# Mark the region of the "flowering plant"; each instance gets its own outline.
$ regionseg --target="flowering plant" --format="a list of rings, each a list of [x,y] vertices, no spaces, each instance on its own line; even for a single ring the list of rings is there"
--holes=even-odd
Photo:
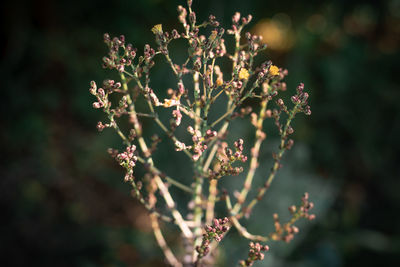
[[[243,28],[252,21],[252,16],[242,17],[239,12],[233,15],[231,28],[225,31],[213,15],[200,25],[192,8],[192,1],[188,0],[188,9],[178,6],[179,20],[183,27],[183,32],[174,29],[170,32],[165,31],[160,23],[151,29],[155,36],[157,49],[145,44],[143,55],[137,56],[137,49],[125,42],[125,36],[110,38],[109,34],[104,34],[104,40],[109,49],[108,55],[103,58],[103,68],[115,69],[119,73],[120,81],[105,80],[100,89],[92,80],[89,92],[98,99],[93,104],[94,108],[103,110],[107,115],[107,123],[100,122],[96,125],[99,131],[112,127],[122,139],[125,146],[124,152],[109,148],[110,153],[125,170],[125,181],[131,184],[135,196],[148,211],[155,237],[165,256],[167,263],[173,266],[212,266],[215,261],[216,247],[233,226],[240,235],[251,241],[248,258],[240,262],[240,266],[251,266],[253,262],[264,258],[262,251],[268,251],[269,247],[259,243],[282,240],[288,243],[299,230],[294,224],[300,218],[314,219],[314,214],[308,214],[313,205],[308,199],[307,193],[303,196],[301,205],[289,207],[292,218],[284,224],[279,221],[278,215],[274,214],[275,230],[266,236],[250,234],[240,221],[244,217],[249,217],[254,206],[261,200],[273,181],[280,167],[283,155],[294,143],[290,136],[294,131],[291,124],[297,113],[312,114],[308,105],[308,95],[304,90],[304,85],[300,83],[291,99],[292,105],[286,105],[278,95],[287,89],[283,79],[289,73],[267,61],[256,67],[254,58],[266,47],[261,37],[247,32],[243,35]],[[142,123],[143,118],[152,119],[173,143],[176,150],[185,154],[193,167],[193,184],[187,185],[165,174],[154,164],[153,155],[161,138],[155,135],[150,138],[145,133]],[[253,185],[253,179],[258,166],[261,146],[267,137],[262,124],[269,119],[273,120],[281,137],[278,152],[273,154],[274,163],[264,182],[264,186],[258,190],[255,198],[248,200],[247,196]],[[176,78],[176,88],[166,90],[169,97],[161,101],[157,95],[161,89],[152,89],[150,75],[158,56],[164,59]],[[239,139],[230,146],[224,141],[229,133],[228,128],[238,117],[249,118],[255,130],[255,139],[249,158],[244,152],[245,140]],[[185,247],[183,255],[172,252],[165,239],[159,224],[159,219],[175,224],[181,232]],[[242,189],[234,194],[236,201],[232,204],[231,193],[218,190],[218,183],[224,177],[242,174],[248,158],[250,162]],[[176,64],[170,57],[169,45],[176,39],[186,40],[188,45],[188,56],[184,64]],[[191,212],[185,216],[178,210],[174,197],[170,192],[169,186],[174,186],[191,195]],[[209,120],[212,109],[221,98],[226,100],[226,111],[214,120]],[[216,218],[215,202],[225,202],[227,212],[220,219]],[[185,129],[192,140],[186,144],[176,130],[184,124],[188,125]],[[235,45],[232,52],[225,47],[225,32],[233,37]],[[230,70],[223,72],[218,63],[223,57],[231,61]],[[146,173],[144,178],[135,177],[135,171],[140,162]],[[124,118],[128,119],[131,128],[128,133],[120,128],[120,123]],[[159,112],[169,112],[171,117],[169,124],[160,119]],[[165,202],[168,214],[162,213],[156,204],[161,199]],[[255,109],[245,105],[248,99],[252,99],[259,105]],[[144,99],[147,107],[140,111],[137,102]],[[199,32],[208,27],[211,33],[207,37]]]

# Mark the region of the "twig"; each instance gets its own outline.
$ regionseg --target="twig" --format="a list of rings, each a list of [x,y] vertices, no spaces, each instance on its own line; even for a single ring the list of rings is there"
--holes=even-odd
[[[147,164],[146,168],[147,166],[152,173],[164,178],[166,180],[171,184],[179,188],[184,191],[189,193],[193,193],[193,190],[189,187],[185,185],[166,175],[158,169],[153,165],[149,165],[147,160],[146,160],[139,156],[137,156],[138,161],[142,163],[143,164]]]
[[[181,214],[175,207],[175,203],[167,188],[161,179],[159,175],[155,175],[154,180],[157,186],[161,192],[164,199],[166,203],[177,223],[183,234],[187,238],[192,238],[193,234],[183,219]],[[141,134],[141,129],[139,124],[137,120],[135,108],[133,103],[131,100],[130,106],[131,114],[134,118],[134,128],[136,132],[139,145],[143,153],[148,154],[148,148]],[[124,89],[127,90],[128,88],[126,81],[122,73],[121,77],[123,84]],[[153,161],[151,157],[148,157],[148,163],[153,167]]]
[[[268,100],[266,99],[261,102],[261,107],[258,118],[256,128],[257,128],[256,133],[256,140],[251,152],[252,155],[250,163],[250,167],[248,172],[241,192],[237,202],[233,208],[232,213],[235,214],[240,210],[241,206],[244,202],[251,187],[253,178],[256,170],[258,166],[258,159],[260,148],[262,143],[265,138],[263,131],[262,133],[263,122],[265,118],[265,113],[267,106]]]
[[[175,267],[182,267],[182,264],[177,260],[175,256],[171,250],[168,246],[160,229],[157,217],[153,214],[150,214],[151,226],[152,224],[153,231],[158,244],[162,250],[165,256],[165,257],[169,264]]]

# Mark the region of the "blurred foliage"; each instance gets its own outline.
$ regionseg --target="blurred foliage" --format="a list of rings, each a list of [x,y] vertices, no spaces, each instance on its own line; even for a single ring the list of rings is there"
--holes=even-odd
[[[102,56],[107,52],[102,40],[102,33],[122,34],[139,49],[153,38],[150,28],[160,22],[168,29],[177,28],[176,5],[185,3],[177,0],[95,1],[39,1],[2,1],[1,6],[2,33],[0,73],[1,81],[1,130],[0,206],[3,215],[0,231],[1,262],[5,266],[163,266],[162,255],[155,242],[144,210],[129,195],[129,187],[122,182],[122,171],[105,152],[108,147],[118,147],[120,142],[113,132],[96,133],[95,125],[102,115],[91,108],[92,99],[88,92],[90,79],[99,81],[113,75],[100,67]],[[194,7],[199,19],[206,19],[211,12],[227,27],[234,11],[254,15],[252,31],[263,35],[270,47],[265,55],[278,65],[289,69],[288,86],[292,91],[301,80],[311,92],[312,117],[298,119],[295,126],[295,149],[286,157],[285,166],[264,202],[257,209],[258,219],[249,225],[249,229],[262,232],[273,224],[270,214],[277,211],[283,213],[307,189],[315,198],[318,220],[299,234],[290,246],[274,245],[265,262],[256,266],[396,266],[400,260],[400,214],[400,179],[400,140],[400,97],[398,69],[400,33],[400,1],[282,1],[194,0]],[[166,154],[170,146],[161,146],[156,160],[162,169],[190,181],[188,170],[171,164],[179,160],[180,154]],[[221,243],[227,248],[221,252],[222,266],[230,266],[244,254],[245,241],[234,236]],[[162,70],[163,64],[154,70],[154,88],[166,88],[174,83]],[[235,135],[249,137],[244,121],[231,131]],[[235,177],[224,186],[238,188],[242,179]],[[171,227],[166,238],[176,245],[179,241]],[[271,159],[266,153],[262,170],[269,170]],[[272,151],[276,145],[273,133],[267,150]],[[176,50],[177,60],[183,57],[178,45]]]

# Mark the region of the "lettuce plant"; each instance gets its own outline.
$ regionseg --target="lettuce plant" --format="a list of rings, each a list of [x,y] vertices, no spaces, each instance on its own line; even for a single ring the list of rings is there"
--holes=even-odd
[[[93,107],[104,111],[107,116],[106,122],[98,122],[97,127],[100,132],[110,127],[120,136],[125,147],[123,151],[109,148],[109,153],[125,170],[124,181],[131,185],[135,196],[148,211],[155,237],[165,256],[167,263],[172,266],[213,266],[216,261],[217,246],[233,227],[239,234],[251,242],[247,258],[239,262],[239,266],[250,266],[257,260],[262,260],[269,247],[266,243],[280,240],[289,242],[299,230],[294,224],[301,218],[313,219],[315,215],[309,213],[313,206],[305,192],[300,205],[288,207],[292,218],[286,222],[281,222],[277,214],[273,215],[275,229],[265,236],[251,233],[243,226],[242,217],[249,218],[255,205],[262,200],[280,168],[283,154],[292,147],[294,142],[290,137],[293,132],[292,122],[299,113],[311,114],[308,102],[308,93],[304,91],[304,84],[299,84],[291,98],[291,103],[287,104],[279,97],[280,92],[288,90],[284,79],[288,71],[278,67],[268,60],[255,65],[255,57],[267,48],[261,37],[243,31],[252,19],[251,15],[243,17],[238,12],[233,15],[231,28],[225,30],[212,14],[206,22],[198,23],[191,0],[188,0],[186,8],[178,6],[179,21],[182,25],[182,30],[165,31],[160,23],[151,29],[155,37],[156,48],[146,44],[142,54],[122,36],[111,38],[108,34],[104,34],[104,41],[110,51],[103,59],[103,67],[115,70],[119,77],[118,81],[106,79],[99,88],[93,80],[90,86],[90,93],[96,97]],[[153,159],[160,141],[170,142],[176,150],[184,154],[193,170],[193,183],[188,184],[163,172],[155,163]],[[273,156],[273,164],[269,173],[263,173],[264,181],[262,188],[254,188],[253,181],[258,167],[260,150],[267,137],[264,124],[265,120],[273,120],[280,137],[279,146]],[[254,130],[254,144],[240,138],[231,145],[225,141],[229,135],[229,129],[238,117],[249,119]],[[174,88],[152,88],[151,69],[159,61],[165,61],[176,82]],[[182,250],[173,252],[168,246],[159,223],[163,221],[176,225],[182,236]],[[245,177],[242,188],[233,193],[219,189],[219,182],[229,176],[235,176],[243,173]],[[187,42],[186,60],[181,64],[174,62],[171,57],[169,48],[178,38]],[[176,187],[190,195],[189,212],[178,209],[174,195],[170,191],[171,186]],[[148,132],[143,126],[143,120],[152,120],[164,133],[163,138]],[[221,201],[226,207],[224,214],[216,214],[215,204]],[[228,49],[225,45],[226,36],[234,40],[234,47]],[[142,168],[146,174],[142,177],[137,177],[135,168]],[[219,65],[222,60],[231,62],[228,68]],[[169,122],[161,119],[161,113],[169,114]],[[245,155],[244,146],[251,146],[250,155]],[[255,197],[248,199],[250,190],[257,192]],[[120,124],[129,125],[130,130],[123,130]],[[164,202],[167,208],[160,208],[159,202]],[[168,98],[160,99],[163,90]],[[226,111],[220,113],[221,102]],[[252,107],[246,105],[250,99],[253,103]],[[186,131],[176,131],[183,126]]]

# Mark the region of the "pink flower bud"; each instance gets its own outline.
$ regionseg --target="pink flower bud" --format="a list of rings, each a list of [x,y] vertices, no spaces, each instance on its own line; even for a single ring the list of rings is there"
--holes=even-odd
[[[93,108],[98,109],[104,106],[103,105],[101,102],[94,102],[93,104]]]

